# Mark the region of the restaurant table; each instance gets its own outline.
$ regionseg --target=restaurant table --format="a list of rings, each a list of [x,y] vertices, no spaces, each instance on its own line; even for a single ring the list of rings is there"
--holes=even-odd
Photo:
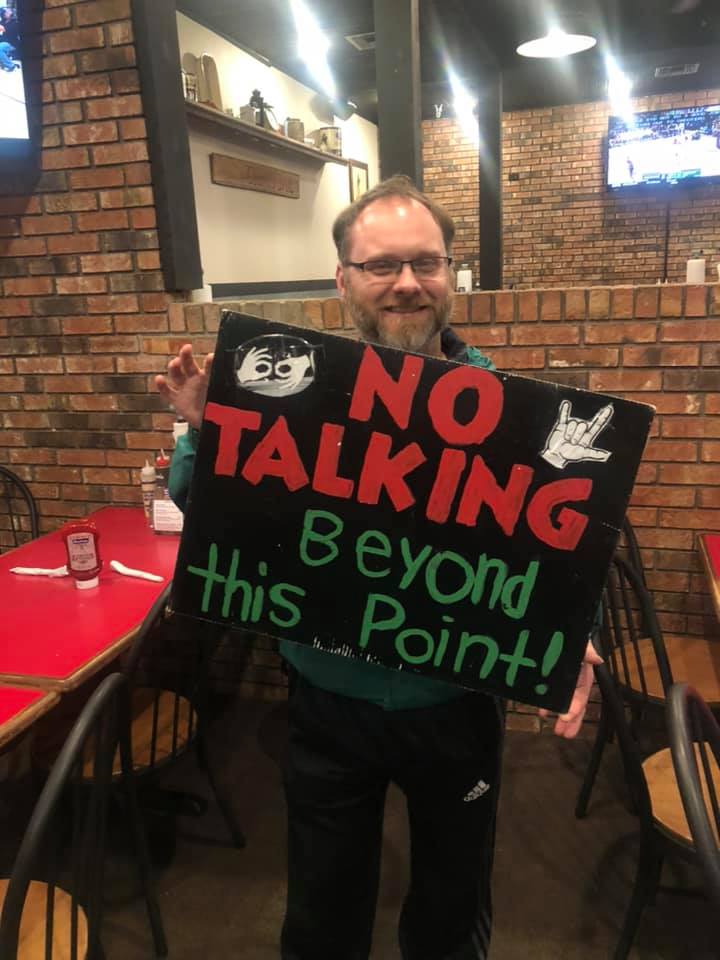
[[[0,683],[30,686],[63,692],[74,689],[112,660],[128,647],[153,603],[173,575],[180,535],[156,534],[148,525],[141,507],[104,507],[89,515],[99,530],[99,549],[103,564],[98,587],[87,590],[78,590],[72,577],[53,578],[12,574],[9,569],[16,566],[54,568],[66,563],[66,553],[60,530],[45,535],[0,556],[0,592],[3,614],[0,630]],[[109,567],[114,558],[129,567],[163,576],[162,582],[154,582],[121,575]]]
[[[699,535],[699,544],[701,556],[707,577],[712,601],[716,616],[720,621],[720,534],[708,534]]]
[[[19,688],[0,685],[0,749],[26,730],[41,716],[47,713],[59,700],[59,694],[54,692],[26,687]]]

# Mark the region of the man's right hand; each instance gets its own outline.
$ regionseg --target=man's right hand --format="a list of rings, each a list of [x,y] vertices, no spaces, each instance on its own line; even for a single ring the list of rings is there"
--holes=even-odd
[[[186,344],[180,350],[177,356],[168,363],[168,375],[156,375],[155,382],[158,390],[163,397],[190,426],[196,429],[200,427],[206,399],[209,379],[213,357],[212,353],[207,355],[201,369],[196,361],[190,344]]]

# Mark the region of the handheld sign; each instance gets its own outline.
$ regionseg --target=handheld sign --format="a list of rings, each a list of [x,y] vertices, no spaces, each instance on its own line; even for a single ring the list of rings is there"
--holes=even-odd
[[[568,707],[654,411],[649,406],[558,385],[396,350],[226,312],[221,323],[170,603],[176,613],[261,632],[343,656],[429,676],[562,712]]]

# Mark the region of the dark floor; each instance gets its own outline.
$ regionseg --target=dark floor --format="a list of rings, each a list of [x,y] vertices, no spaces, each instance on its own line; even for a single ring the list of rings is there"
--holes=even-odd
[[[494,885],[495,915],[491,960],[605,960],[611,958],[634,874],[637,840],[635,819],[625,808],[621,774],[613,746],[596,787],[588,819],[579,822],[572,816],[575,797],[589,748],[588,741],[562,741],[548,735],[513,733],[508,735],[501,802]],[[214,745],[222,757],[225,781],[236,784],[236,809],[249,843],[243,851],[216,842],[225,840],[224,826],[214,805],[201,821],[183,817],[175,859],[158,873],[160,899],[172,960],[223,960],[227,958],[275,960],[284,906],[284,809],[279,766],[284,750],[285,706],[235,701],[216,725]],[[663,892],[646,914],[631,957],[635,960],[708,960],[720,957],[720,949],[710,949],[712,911],[703,900]],[[406,831],[402,794],[392,791],[387,806],[381,889],[372,960],[398,958],[395,925],[407,878]],[[105,916],[103,940],[107,960],[137,960],[153,956],[141,901],[118,902],[112,891],[129,889],[129,878],[118,865],[111,873],[111,902]],[[205,791],[205,783],[188,757],[167,777],[169,783]],[[697,885],[699,878],[683,870],[666,869],[662,882],[669,886]]]

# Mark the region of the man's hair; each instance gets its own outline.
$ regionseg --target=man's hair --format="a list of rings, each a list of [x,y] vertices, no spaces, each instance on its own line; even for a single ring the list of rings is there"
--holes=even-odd
[[[423,205],[430,213],[441,229],[446,249],[450,253],[455,231],[455,224],[449,213],[440,205],[436,203],[417,188],[410,178],[404,175],[395,175],[379,183],[342,211],[335,220],[332,232],[340,263],[344,263],[347,255],[347,243],[349,232],[358,217],[369,205],[378,200],[398,197],[403,199],[414,200]]]

